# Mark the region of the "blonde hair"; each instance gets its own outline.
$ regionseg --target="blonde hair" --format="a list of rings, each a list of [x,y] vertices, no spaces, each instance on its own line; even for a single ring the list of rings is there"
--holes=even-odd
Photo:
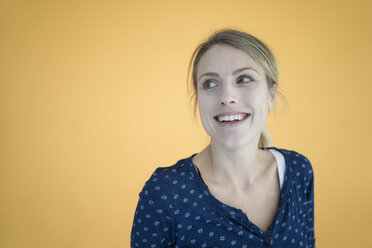
[[[197,67],[201,58],[213,45],[222,44],[230,45],[245,52],[259,64],[261,65],[265,73],[268,89],[277,91],[278,85],[278,72],[275,58],[268,46],[262,42],[262,41],[250,34],[236,30],[230,29],[222,29],[212,34],[206,41],[199,44],[193,53],[190,60],[188,71],[189,79],[191,71],[192,86],[193,92],[192,96],[194,99],[194,115],[196,111],[197,101]],[[261,134],[258,147],[267,147],[274,146],[274,142],[265,127]]]

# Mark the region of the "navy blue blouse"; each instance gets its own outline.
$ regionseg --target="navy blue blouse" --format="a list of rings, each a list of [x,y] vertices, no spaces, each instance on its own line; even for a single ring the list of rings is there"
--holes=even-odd
[[[241,248],[274,247],[290,248],[295,247],[315,247],[314,224],[314,183],[312,166],[306,157],[294,151],[270,147],[282,153],[285,159],[286,168],[277,213],[269,229],[266,233],[248,219],[242,210],[226,205],[218,200],[211,194],[199,175],[191,160],[194,155],[188,158],[179,160],[174,166],[157,168],[140,193],[140,197],[135,213],[131,235],[131,247],[180,247],[237,247]]]

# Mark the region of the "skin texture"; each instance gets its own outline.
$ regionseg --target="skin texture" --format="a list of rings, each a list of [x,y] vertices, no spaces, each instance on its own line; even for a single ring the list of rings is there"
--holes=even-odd
[[[280,189],[276,161],[270,152],[257,149],[261,132],[265,126],[269,111],[275,106],[276,90],[268,88],[263,68],[244,52],[234,47],[227,45],[219,44],[211,47],[203,56],[199,62],[197,69],[197,98],[201,120],[205,130],[211,138],[211,143],[201,152],[193,158],[194,164],[198,167],[205,182],[214,197],[226,204],[242,210],[252,222],[264,231],[268,229],[276,213],[279,199]],[[244,113],[249,115],[246,119],[235,125],[221,125],[214,117],[226,113]]]
[[[198,101],[201,120],[204,128],[214,142],[218,142],[231,149],[237,148],[242,146],[259,136],[266,123],[268,114],[268,110],[273,108],[274,104],[273,96],[269,94],[264,71],[261,66],[254,61],[251,57],[239,49],[225,45],[215,45],[207,51],[200,61],[197,69],[198,89],[197,99]],[[220,128],[212,117],[217,114],[228,111],[239,111],[253,114],[248,123],[237,128],[230,129]],[[234,70],[248,67],[252,68],[241,71],[233,75]],[[205,73],[216,73],[220,76],[205,75]],[[206,84],[210,88],[203,88]]]

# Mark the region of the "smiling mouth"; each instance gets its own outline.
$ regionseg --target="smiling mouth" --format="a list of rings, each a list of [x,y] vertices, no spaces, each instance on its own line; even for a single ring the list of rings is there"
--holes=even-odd
[[[218,115],[214,117],[213,118],[220,123],[237,123],[244,120],[251,115],[247,113],[237,113],[239,114],[223,115]]]

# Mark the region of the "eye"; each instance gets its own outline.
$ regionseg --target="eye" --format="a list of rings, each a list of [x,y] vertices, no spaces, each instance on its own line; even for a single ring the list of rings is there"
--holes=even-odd
[[[204,89],[209,89],[215,87],[217,85],[214,81],[210,80],[206,80],[203,84],[204,85],[202,85]]]
[[[237,81],[238,84],[244,84],[254,81],[253,77],[247,75],[243,75],[239,77]]]

